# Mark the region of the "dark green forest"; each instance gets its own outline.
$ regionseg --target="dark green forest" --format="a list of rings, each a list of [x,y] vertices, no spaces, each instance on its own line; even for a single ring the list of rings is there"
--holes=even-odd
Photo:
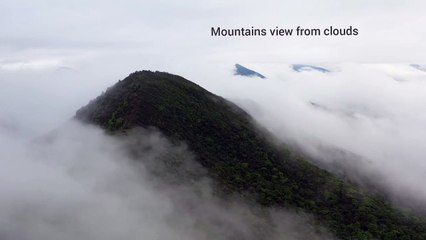
[[[273,144],[268,133],[258,128],[251,117],[240,108],[228,101],[179,76],[161,72],[142,71],[133,73],[113,86],[86,106],[77,111],[76,118],[85,122],[101,126],[111,134],[123,133],[135,127],[154,127],[174,141],[184,141],[196,156],[196,160],[204,166],[224,193],[236,193],[252,198],[263,206],[282,207],[311,213],[319,225],[324,226],[341,239],[426,239],[426,221],[418,217],[395,208],[383,198],[370,194],[353,183],[343,180],[303,159],[300,155],[288,149],[283,149]]]

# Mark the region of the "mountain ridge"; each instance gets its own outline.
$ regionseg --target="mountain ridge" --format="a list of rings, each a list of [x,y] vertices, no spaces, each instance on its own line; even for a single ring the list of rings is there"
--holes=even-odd
[[[211,176],[228,192],[250,193],[254,195],[255,200],[264,206],[276,206],[302,210],[314,215],[319,223],[325,226],[341,239],[426,239],[426,225],[425,221],[395,209],[384,200],[367,194],[353,184],[342,181],[335,176],[306,161],[288,150],[280,150],[270,142],[267,136],[259,132],[248,114],[228,101],[179,76],[161,72],[142,71],[130,74],[126,79],[120,81],[86,106],[77,111],[76,118],[84,122],[98,125],[112,133],[125,132],[134,127],[155,127],[170,138],[187,143],[190,150],[195,153],[197,161],[207,168]]]

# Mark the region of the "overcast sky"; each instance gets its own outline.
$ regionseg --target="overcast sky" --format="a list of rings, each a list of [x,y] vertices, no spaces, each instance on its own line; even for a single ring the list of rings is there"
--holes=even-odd
[[[51,129],[72,115],[77,108],[96,96],[104,89],[133,71],[146,69],[166,71],[184,76],[194,81],[201,82],[203,77],[232,67],[236,62],[253,66],[288,63],[338,63],[347,62],[370,63],[423,63],[426,50],[425,1],[340,1],[336,0],[314,1],[264,1],[260,2],[234,1],[197,1],[193,0],[173,1],[116,1],[94,0],[90,1],[22,0],[0,0],[0,7],[0,93],[0,116],[18,124],[24,125],[38,133]],[[210,37],[210,27],[237,28],[244,27],[275,28],[294,28],[298,26],[306,28],[324,28],[332,26],[339,28],[355,27],[359,29],[359,36],[331,37],[322,36],[312,37]]]
[[[425,4],[422,0],[404,1],[340,1],[336,0],[314,1],[266,1],[250,3],[246,1],[205,1],[201,2],[193,0],[173,1],[116,1],[94,0],[90,1],[20,0],[1,0],[0,5],[0,66],[4,69],[15,69],[20,67],[37,68],[49,67],[54,65],[76,67],[82,62],[95,58],[111,58],[119,56],[123,58],[136,55],[141,56],[137,63],[152,66],[162,65],[177,59],[207,63],[214,61],[234,60],[271,62],[316,61],[339,62],[343,61],[370,62],[400,62],[423,61],[422,53],[426,52]],[[299,26],[306,28],[323,28],[331,25],[340,28],[352,26],[359,28],[359,35],[355,37],[312,37],[216,38],[210,37],[210,27],[217,26],[232,28],[249,27],[272,28],[276,27],[291,28]],[[117,59],[109,59],[115,63],[122,62]],[[146,58],[154,58],[151,62]]]

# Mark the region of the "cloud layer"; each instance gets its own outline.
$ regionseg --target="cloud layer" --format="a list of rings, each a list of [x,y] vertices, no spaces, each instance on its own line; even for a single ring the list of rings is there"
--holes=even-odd
[[[426,154],[424,142],[426,115],[423,110],[426,106],[426,74],[406,64],[383,64],[379,65],[339,64],[332,66],[336,71],[328,73],[316,72],[295,72],[287,64],[267,65],[255,66],[261,73],[272,77],[266,80],[237,77],[227,78],[223,75],[214,79],[226,79],[199,81],[211,90],[233,100],[250,112],[259,123],[285,142],[295,143],[330,167],[336,164],[344,167],[344,173],[361,182],[373,181],[379,186],[386,189],[395,199],[404,198],[413,200],[424,208],[426,204],[426,194],[421,183],[426,182],[425,174],[426,168],[425,162]]]
[[[20,240],[55,239],[185,239],[278,239],[282,237],[289,239],[330,239],[329,235],[323,230],[313,227],[311,217],[282,209],[268,210],[231,196],[224,200],[214,194],[211,181],[206,175],[206,171],[193,160],[193,156],[184,145],[171,144],[159,133],[152,130],[139,129],[122,138],[107,136],[99,129],[72,122],[64,125],[50,134],[30,143],[23,142],[18,139],[0,138],[0,144],[2,152],[0,176],[0,191],[2,195],[0,202],[0,235],[2,239]]]

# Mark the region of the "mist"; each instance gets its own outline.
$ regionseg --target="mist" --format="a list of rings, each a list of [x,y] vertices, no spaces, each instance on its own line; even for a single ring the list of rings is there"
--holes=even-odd
[[[312,217],[301,212],[298,213],[283,209],[266,209],[236,196],[219,197],[215,192],[214,183],[208,176],[206,170],[194,161],[194,156],[183,143],[174,145],[154,129],[134,129],[125,136],[108,136],[99,128],[72,121],[64,124],[47,134],[29,142],[19,136],[12,138],[2,132],[0,140],[1,151],[0,188],[2,195],[0,202],[0,239],[22,240],[53,239],[202,239],[332,239],[326,231],[315,225]]]
[[[267,79],[247,78],[233,75],[233,62],[209,64],[202,63],[192,64],[193,69],[181,69],[175,66],[168,72],[177,73],[209,90],[234,102],[252,115],[257,124],[271,132],[282,142],[301,150],[305,154],[316,164],[342,177],[359,184],[366,189],[387,197],[397,206],[410,209],[419,214],[426,214],[426,192],[421,184],[426,182],[425,171],[426,148],[423,139],[426,134],[426,114],[423,110],[426,104],[426,73],[412,67],[408,64],[352,64],[339,63],[315,64],[331,70],[331,73],[311,72],[296,72],[291,69],[289,63],[240,63],[265,75]],[[42,135],[62,124],[74,115],[75,111],[107,87],[126,76],[128,66],[120,65],[116,71],[102,72],[97,76],[99,66],[92,64],[90,71],[82,70],[71,71],[31,70],[14,72],[0,71],[4,78],[1,99],[2,105],[0,117],[2,136],[8,140],[3,145],[11,145],[10,141],[25,142]],[[166,173],[164,178],[173,181],[180,177]],[[145,157],[144,167],[157,157]],[[156,174],[145,174],[141,174],[149,178]],[[25,149],[22,145],[15,153]],[[164,172],[161,167],[157,172]]]
[[[290,68],[290,64],[253,64],[249,66],[270,78],[265,79],[231,76],[231,68],[223,69],[221,77],[216,76],[199,82],[210,90],[235,102],[250,113],[258,124],[271,132],[280,140],[303,150],[317,164],[357,183],[371,187],[373,192],[379,191],[400,206],[415,208],[416,212],[423,212],[426,208],[426,192],[422,184],[426,181],[426,147],[424,139],[426,135],[426,114],[424,110],[426,106],[426,73],[405,64],[319,64],[332,70],[329,74],[316,71],[296,72]],[[204,79],[200,75],[195,79]]]

